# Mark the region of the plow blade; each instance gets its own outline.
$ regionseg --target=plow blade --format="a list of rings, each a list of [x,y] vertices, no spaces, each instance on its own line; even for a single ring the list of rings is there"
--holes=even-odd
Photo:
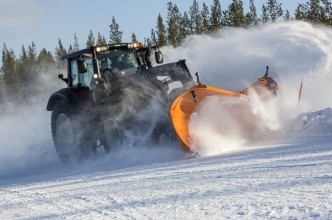
[[[278,88],[276,82],[270,77],[265,75],[264,77],[260,78],[253,84],[249,87],[239,92],[236,92],[213,87],[206,85],[200,83],[184,92],[175,99],[170,109],[170,114],[173,126],[178,137],[179,141],[182,146],[184,150],[194,152],[196,151],[191,147],[192,142],[192,138],[190,137],[189,128],[190,118],[193,113],[198,109],[201,103],[206,97],[211,96],[229,96],[241,98],[249,99],[249,95],[250,91],[254,91],[260,99],[264,100],[269,98],[275,96]]]

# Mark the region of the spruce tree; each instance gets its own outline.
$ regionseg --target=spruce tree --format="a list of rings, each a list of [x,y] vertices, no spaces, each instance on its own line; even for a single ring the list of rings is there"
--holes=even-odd
[[[112,22],[110,26],[109,25],[110,29],[110,41],[108,42],[113,43],[121,43],[122,41],[122,31],[119,30],[119,25],[116,21],[115,17],[113,15],[112,20]]]
[[[290,21],[291,19],[290,12],[287,10],[286,10],[284,18],[284,21]]]
[[[70,44],[68,49],[68,53],[70,53],[74,52],[73,46]]]
[[[162,16],[159,14],[158,16],[156,30],[157,45],[160,47],[165,46],[167,43],[166,33],[166,29],[164,24]]]
[[[135,33],[132,33],[131,38],[131,42],[134,43],[138,42],[137,38]]]
[[[232,0],[232,3],[230,4],[226,14],[225,15],[227,18],[227,22],[229,26],[236,27],[244,27],[246,23],[244,13],[242,0]]]
[[[259,21],[259,19],[257,13],[256,7],[254,1],[255,0],[250,0],[249,5],[249,9],[251,10],[247,13],[246,18],[246,25],[249,26],[254,26],[258,25]]]
[[[9,49],[8,50],[5,44],[4,45],[2,53],[2,65],[1,69],[3,80],[6,85],[6,92],[7,98],[12,102],[21,104],[20,103],[22,102],[21,85],[22,80],[17,70],[17,63],[15,55],[13,50]]]
[[[332,4],[331,0],[322,0],[324,13],[326,15],[325,17],[324,24],[329,25],[331,26],[332,24]]]
[[[299,4],[296,9],[295,12],[295,19],[298,20],[306,20],[305,10],[305,6],[303,4]]]
[[[190,32],[193,34],[201,34],[202,32],[201,27],[202,29],[202,19],[197,0],[193,0],[192,6],[191,6],[189,11],[190,21]]]
[[[267,8],[263,3],[262,8],[262,12],[261,19],[262,23],[266,23],[269,22],[270,19],[268,15]]]
[[[307,20],[315,24],[324,23],[324,22],[326,18],[324,11],[324,9],[320,4],[320,0],[311,0],[305,4],[307,4],[307,9],[308,9],[306,13]]]
[[[156,33],[153,28],[152,30],[151,28],[151,44],[153,45],[157,45],[158,44],[157,40]]]
[[[218,0],[214,0],[213,2],[213,6],[212,4],[211,8],[210,26],[210,30],[213,31],[217,30],[222,27],[222,15],[223,13],[221,8],[220,1]]]
[[[98,31],[97,36],[96,46],[97,45],[102,45],[107,44],[105,37]]]
[[[167,24],[168,35],[167,37],[170,44],[175,47],[179,46],[182,40],[181,31],[182,17],[178,8],[176,4],[172,5],[174,4],[170,2],[169,1],[167,11],[168,9]]]
[[[73,47],[73,51],[78,51],[79,50],[79,46],[77,34],[75,32],[74,35],[74,40]]]
[[[277,21],[277,19],[281,17],[283,14],[282,4],[280,2],[279,4],[277,0],[268,0],[266,4],[267,4],[267,8],[266,6],[268,17],[269,15],[269,19],[273,22]]]
[[[210,29],[209,13],[209,9],[207,5],[203,2],[203,5],[201,13],[202,21],[202,33],[204,34],[208,34]]]
[[[87,49],[88,48],[91,47],[95,45],[95,38],[93,33],[92,30],[90,30],[86,44]]]
[[[62,56],[63,56],[67,54],[67,52],[62,43],[60,38],[59,37],[58,44],[58,45],[55,50],[55,60],[57,68],[61,69],[65,67],[65,62],[61,60]]]
[[[185,12],[184,13],[182,17],[180,26],[181,26],[180,30],[180,34],[178,35],[182,36],[179,38],[183,39],[190,35],[195,34],[195,32],[193,32],[192,27],[194,27],[190,24],[192,24],[188,14],[189,13]]]

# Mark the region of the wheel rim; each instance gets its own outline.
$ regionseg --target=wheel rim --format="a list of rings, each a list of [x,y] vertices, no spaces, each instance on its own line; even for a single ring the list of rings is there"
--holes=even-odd
[[[70,120],[69,119],[65,114],[59,114],[56,121],[56,138],[58,145],[61,149],[61,153],[66,153],[64,154],[72,153],[74,150],[74,138],[73,131]]]
[[[121,135],[120,134],[120,130],[117,123],[114,119],[110,118],[108,118],[104,123],[104,137],[108,148],[110,148],[112,147],[113,149],[121,143],[121,138],[120,140]]]

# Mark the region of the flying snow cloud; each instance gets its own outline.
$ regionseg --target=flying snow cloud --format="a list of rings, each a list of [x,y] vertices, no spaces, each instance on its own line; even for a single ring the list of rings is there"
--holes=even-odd
[[[256,99],[252,99],[247,112],[248,117],[255,116],[257,124],[263,130],[267,128],[271,130],[285,129],[285,124],[301,112],[314,111],[332,106],[331,94],[332,70],[332,30],[322,27],[316,27],[304,22],[285,22],[281,23],[269,24],[249,29],[223,29],[211,36],[202,35],[189,37],[181,47],[175,49],[170,47],[163,48],[166,59],[187,59],[187,65],[192,72],[199,72],[202,83],[220,88],[239,91],[255,81],[265,73],[266,66],[270,67],[269,73],[278,83],[279,89],[277,98],[264,105]],[[229,112],[225,106],[230,100],[226,101],[211,97],[204,102],[205,106],[192,115],[190,131],[194,138],[194,145],[206,146],[200,151],[205,151],[207,155],[236,149],[249,139],[238,129],[243,123],[238,121],[234,112]],[[301,101],[298,105],[299,89],[302,81],[303,83]],[[221,127],[227,128],[227,132],[220,132]],[[211,149],[208,153],[206,148]]]

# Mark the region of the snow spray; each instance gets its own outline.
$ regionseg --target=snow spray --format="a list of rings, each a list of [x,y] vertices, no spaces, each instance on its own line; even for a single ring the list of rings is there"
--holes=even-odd
[[[205,35],[193,36],[187,38],[181,47],[175,49],[171,47],[162,48],[166,59],[187,59],[187,65],[191,71],[200,73],[201,82],[216,87],[236,91],[240,91],[264,75],[265,66],[270,66],[270,75],[278,82],[279,90],[276,99],[272,100],[266,105],[259,104],[251,105],[251,111],[264,119],[258,121],[261,126],[273,129],[283,129],[287,122],[302,112],[319,110],[331,106],[332,102],[331,96],[332,92],[332,40],[332,30],[324,27],[316,27],[308,23],[295,21],[268,24],[249,29],[225,28],[209,36]],[[216,138],[210,138],[218,134],[218,130],[214,132],[192,132],[200,145],[215,146],[220,150],[211,150],[215,152],[220,152],[224,149],[233,150],[249,140],[244,136],[239,137],[233,134],[227,137],[223,136]],[[221,120],[210,120],[208,116],[199,112],[192,119],[190,129],[192,131],[205,130],[201,122],[207,121],[206,126],[217,127]],[[303,77],[306,82],[306,94],[302,94],[301,107],[297,107],[298,93],[298,83]],[[210,102],[209,108],[214,109],[221,107],[219,102],[214,103]],[[229,130],[233,126],[238,127],[239,125],[230,120],[228,126]],[[225,113],[222,109],[218,117],[225,118]],[[230,142],[222,143],[227,138],[235,143],[230,145]],[[198,133],[202,135],[196,137]]]

